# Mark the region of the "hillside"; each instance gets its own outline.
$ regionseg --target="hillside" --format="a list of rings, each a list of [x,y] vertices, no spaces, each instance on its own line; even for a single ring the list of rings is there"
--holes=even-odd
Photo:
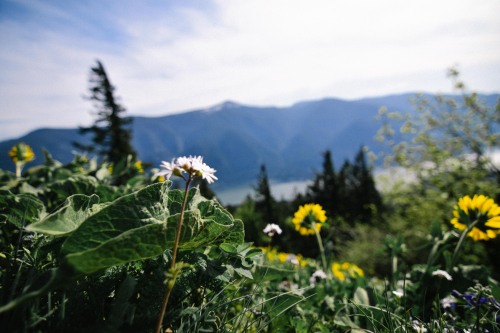
[[[220,181],[214,186],[220,189],[240,185],[246,185],[254,182],[262,163],[266,164],[269,176],[272,180],[283,181],[309,179],[320,166],[322,159],[321,155],[327,148],[331,150],[337,167],[347,158],[351,158],[363,144],[376,152],[383,148],[373,139],[380,125],[374,118],[381,106],[386,106],[392,111],[408,111],[412,109],[408,99],[415,94],[404,94],[349,101],[331,98],[313,101],[300,102],[289,107],[257,107],[228,102],[209,108],[161,117],[134,117],[133,126],[133,144],[141,160],[150,162],[157,167],[162,160],[168,160],[179,155],[203,155],[208,164],[216,169]],[[7,154],[10,147],[21,140],[34,148],[37,160],[27,166],[43,162],[42,148],[47,149],[55,159],[65,162],[71,160],[74,149],[71,143],[75,141],[88,142],[90,138],[79,135],[77,129],[39,129],[19,138],[0,142],[0,168],[13,170],[13,166]],[[488,95],[483,97],[490,106],[495,103],[499,95]]]

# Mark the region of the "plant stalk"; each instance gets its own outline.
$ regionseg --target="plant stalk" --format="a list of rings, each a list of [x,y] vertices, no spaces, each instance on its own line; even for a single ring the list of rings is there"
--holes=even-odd
[[[174,271],[175,271],[176,260],[180,238],[181,230],[183,221],[184,213],[187,201],[189,186],[192,178],[190,175],[186,181],[185,191],[180,213],[179,222],[177,226],[172,256],[170,268],[173,277],[173,281],[167,281],[167,288],[164,297],[159,317],[157,323],[155,331],[157,333],[161,333],[162,324],[171,292],[175,283],[177,275]]]
[[[462,233],[456,247],[455,248],[451,261],[449,269],[451,270],[455,266],[455,262],[457,258],[460,247],[461,248],[463,241],[468,233],[472,230],[479,221],[477,218],[474,222],[467,226],[467,227]]]
[[[316,231],[316,227],[315,229],[316,224],[314,221],[312,224],[313,231],[314,229],[315,234],[318,244],[320,251],[323,268],[323,269],[325,273],[329,270],[327,270],[327,265],[325,253],[321,237],[318,231]]]

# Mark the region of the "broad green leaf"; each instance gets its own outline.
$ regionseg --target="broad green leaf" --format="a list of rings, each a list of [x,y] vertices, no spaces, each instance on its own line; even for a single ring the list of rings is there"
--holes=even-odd
[[[64,195],[67,196],[74,194],[91,194],[95,192],[95,188],[98,186],[98,182],[96,178],[90,176],[80,175],[72,175],[69,177],[61,177],[61,179],[58,179],[50,185],[51,190],[57,193],[62,196]]]
[[[88,196],[80,194],[76,194],[67,198],[63,206],[55,212],[47,216],[39,222],[27,226],[26,230],[36,232],[42,233],[47,235],[60,236],[66,235],[74,231],[85,220],[91,215],[103,207],[98,205],[99,201],[99,197],[95,195]]]
[[[235,254],[237,253],[237,247],[232,244],[227,243],[223,243],[218,246],[222,249],[222,250],[228,253]]]
[[[124,233],[149,224],[161,224],[167,221],[168,214],[168,210],[166,209],[167,193],[168,188],[166,183],[157,183],[144,188],[136,192],[120,197],[96,213],[88,217],[80,226],[64,243],[62,249],[65,254],[77,253],[95,249],[99,247]],[[126,250],[127,244],[123,244],[123,250]]]
[[[28,193],[16,194],[18,195],[13,194],[9,191],[0,191],[0,221],[6,221],[14,225],[19,228],[23,227],[38,220],[40,216],[45,215],[45,207],[42,201],[33,195]]]
[[[162,253],[166,247],[166,224],[150,224],[127,231],[113,238],[99,246],[85,251],[70,254],[66,256],[67,262],[81,273],[89,274],[104,268],[137,260],[154,257]]]
[[[179,190],[168,190],[168,183],[157,183],[125,196],[119,198],[86,219],[68,238],[63,245],[62,250],[66,255],[66,262],[80,273],[88,274],[104,268],[133,261],[154,257],[173,247],[176,229],[179,221],[184,192]],[[180,236],[180,250],[195,250],[211,245],[218,245],[222,243],[232,243],[236,245],[243,243],[243,224],[239,221],[235,221],[229,213],[215,200],[208,200],[200,195],[198,189],[191,189],[188,194],[188,199]]]
[[[223,243],[242,244],[244,239],[244,231],[242,222],[233,218],[216,200],[208,200],[201,196],[197,189],[193,189],[192,201],[184,221],[181,234],[180,249],[185,250],[192,250],[201,248],[210,245],[217,245]],[[177,227],[178,218],[176,217],[173,222]]]
[[[252,273],[247,269],[236,267],[234,267],[234,271],[238,273],[240,276],[245,277],[249,279],[253,279]]]

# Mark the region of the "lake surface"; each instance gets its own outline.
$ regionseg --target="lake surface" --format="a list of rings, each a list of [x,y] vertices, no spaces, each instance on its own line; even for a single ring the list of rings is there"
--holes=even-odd
[[[395,168],[384,169],[380,168],[373,171],[373,175],[377,189],[382,192],[390,190],[395,183],[400,181],[407,182],[411,182],[415,180],[415,175],[400,167],[393,167]],[[313,180],[303,180],[299,181],[279,182],[270,181],[271,193],[276,200],[289,200],[294,198],[297,193],[305,193],[307,186],[311,184]],[[247,186],[241,186],[233,188],[216,191],[216,194],[219,200],[225,205],[237,205],[244,201],[247,196],[255,197],[255,191],[252,187],[252,184]]]
[[[305,181],[295,181],[276,183],[270,182],[271,194],[277,200],[283,199],[288,200],[292,199],[298,193],[304,193],[311,181],[307,180]],[[216,191],[216,195],[221,202],[226,205],[236,205],[241,203],[248,196],[255,196],[255,190],[250,186],[243,186],[234,188]]]

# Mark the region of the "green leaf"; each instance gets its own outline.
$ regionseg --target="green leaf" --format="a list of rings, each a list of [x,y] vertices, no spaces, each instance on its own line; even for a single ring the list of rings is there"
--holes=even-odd
[[[272,266],[256,266],[255,273],[255,280],[259,282],[278,280],[282,280],[283,278],[287,278],[291,275],[295,273],[295,271],[293,270],[282,269]]]
[[[66,255],[66,262],[80,273],[88,274],[111,266],[153,257],[162,254],[165,250],[173,247],[176,229],[179,222],[180,214],[184,192],[177,190],[168,190],[169,183],[157,183],[125,196],[119,198],[88,217],[68,238],[62,246],[62,250]],[[179,250],[195,250],[211,245],[218,245],[224,243],[230,243],[238,245],[242,243],[244,235],[242,221],[235,221],[229,213],[215,200],[208,200],[200,195],[197,188],[189,190],[187,206],[181,230]]]
[[[248,270],[243,268],[238,267],[234,267],[234,271],[238,273],[240,276],[245,277],[249,279],[253,279],[252,273]]]
[[[76,194],[81,194],[90,195],[95,193],[98,185],[98,182],[96,178],[89,176],[79,175],[75,175],[68,178],[62,177],[63,179],[55,181],[50,187],[51,191],[55,193],[60,198],[66,198],[71,195]]]
[[[182,250],[195,250],[210,245],[215,245],[223,243],[240,244],[244,242],[244,231],[242,222],[233,218],[216,200],[207,200],[200,195],[197,189],[194,189],[196,194],[193,198],[193,203],[190,207],[191,211],[187,211],[187,219],[184,221],[181,234],[181,239],[179,247]],[[176,226],[178,222],[177,216],[173,222]]]
[[[116,265],[154,257],[162,253],[166,247],[167,243],[165,232],[166,232],[166,224],[149,224],[120,234],[116,237],[110,239],[99,246],[80,252],[69,254],[66,257],[67,262],[81,273],[89,274],[102,269]]]
[[[272,320],[275,320],[276,317],[281,316],[285,312],[300,302],[304,300],[303,298],[297,295],[293,294],[282,294],[272,299],[267,301],[266,304],[267,312]]]
[[[253,244],[253,242],[248,242],[244,243],[238,246],[237,249],[238,253],[241,253],[246,250],[250,248]]]
[[[263,253],[261,249],[251,249],[245,254],[245,258],[249,258],[249,259],[254,257],[263,255]]]
[[[85,196],[87,195],[76,194],[67,198],[63,206],[55,212],[47,216],[39,222],[27,226],[26,230],[55,236],[62,236],[67,235],[74,231],[79,225],[91,215],[103,207],[98,205],[99,201],[99,197],[97,195]]]
[[[82,252],[96,248],[126,232],[154,223],[159,224],[165,222],[168,216],[168,212],[166,208],[167,186],[161,183],[151,185],[131,194],[120,197],[96,213],[88,217],[72,235],[67,239],[63,245],[63,252],[68,254]]]
[[[218,246],[222,249],[222,250],[228,253],[234,254],[238,254],[237,249],[234,245],[227,243],[223,243]]]
[[[45,214],[45,207],[42,201],[32,194],[24,193],[15,195],[8,191],[0,191],[0,220],[9,222],[19,228],[34,222],[38,220],[39,217]]]
[[[353,298],[353,302],[360,305],[370,305],[369,297],[367,292],[366,289],[359,287],[358,287],[355,292]]]

